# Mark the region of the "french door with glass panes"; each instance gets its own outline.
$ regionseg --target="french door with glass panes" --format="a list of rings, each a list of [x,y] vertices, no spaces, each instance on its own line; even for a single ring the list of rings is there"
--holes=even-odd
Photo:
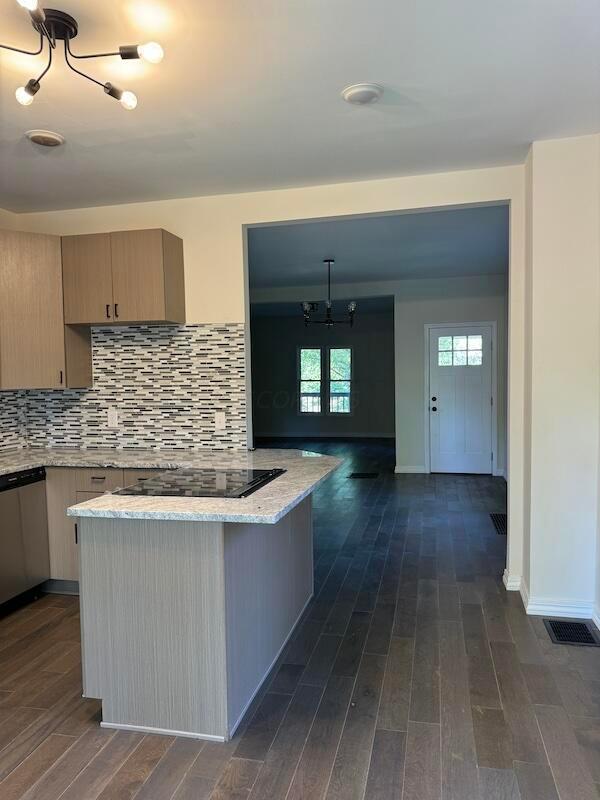
[[[429,388],[430,466],[431,472],[488,474],[492,472],[492,328],[488,325],[430,327],[429,332]]]

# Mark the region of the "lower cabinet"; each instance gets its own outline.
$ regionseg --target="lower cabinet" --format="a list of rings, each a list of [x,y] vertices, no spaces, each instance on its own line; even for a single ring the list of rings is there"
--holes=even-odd
[[[66,516],[66,511],[70,506],[90,500],[103,494],[158,474],[163,470],[100,468],[47,467],[46,472],[46,488],[50,561],[50,575],[53,580],[79,581],[79,560],[77,539],[76,518]]]

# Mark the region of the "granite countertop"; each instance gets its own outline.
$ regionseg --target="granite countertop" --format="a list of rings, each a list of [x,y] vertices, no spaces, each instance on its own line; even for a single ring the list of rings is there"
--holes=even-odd
[[[101,467],[158,469],[189,468],[284,468],[286,473],[262,487],[247,498],[209,498],[122,496],[109,493],[69,508],[67,513],[71,516],[134,519],[161,519],[179,521],[207,521],[276,523],[307,496],[333,471],[342,463],[340,459],[299,450],[260,449],[255,451],[205,451],[183,452],[144,450],[83,450],[66,448],[44,449],[31,448],[3,452],[0,456],[0,475],[36,467]]]

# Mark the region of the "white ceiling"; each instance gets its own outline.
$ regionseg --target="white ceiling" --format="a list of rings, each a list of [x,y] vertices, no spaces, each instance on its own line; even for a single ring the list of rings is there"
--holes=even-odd
[[[96,87],[68,72],[58,57],[33,104],[25,108],[15,103],[14,89],[36,74],[30,58],[0,51],[0,206],[17,211],[71,207],[303,185],[519,162],[532,140],[600,131],[600,4],[595,0],[506,0],[494,3],[477,0],[278,0],[137,0],[65,0],[57,5],[78,18],[81,32],[73,45],[79,52],[110,49],[119,44],[156,39],[164,45],[167,57],[159,67],[115,60],[78,62],[96,76],[132,89],[140,96],[138,109],[128,113]],[[36,47],[26,14],[13,0],[0,0],[1,41],[23,47]],[[367,79],[385,85],[384,100],[374,107],[354,108],[339,99],[342,86]],[[51,128],[67,136],[66,147],[50,151],[37,150],[22,135],[29,128]]]
[[[485,206],[425,212],[342,219],[253,228],[248,231],[249,280],[251,289],[325,285],[327,273],[323,258],[335,258],[332,268],[332,284],[341,284],[420,278],[436,278],[505,273],[508,266],[509,215],[507,205]]]

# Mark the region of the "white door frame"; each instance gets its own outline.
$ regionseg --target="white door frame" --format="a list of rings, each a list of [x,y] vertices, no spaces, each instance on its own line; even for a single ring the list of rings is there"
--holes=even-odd
[[[431,331],[437,328],[453,328],[457,329],[484,326],[489,326],[491,330],[492,352],[491,374],[492,380],[492,403],[493,407],[492,420],[492,451],[493,455],[492,468],[492,475],[501,476],[505,473],[498,469],[498,416],[497,383],[498,374],[497,321],[479,321],[477,322],[443,323],[428,323],[424,325],[424,436],[424,455],[425,473],[431,473],[430,432],[430,343]]]

